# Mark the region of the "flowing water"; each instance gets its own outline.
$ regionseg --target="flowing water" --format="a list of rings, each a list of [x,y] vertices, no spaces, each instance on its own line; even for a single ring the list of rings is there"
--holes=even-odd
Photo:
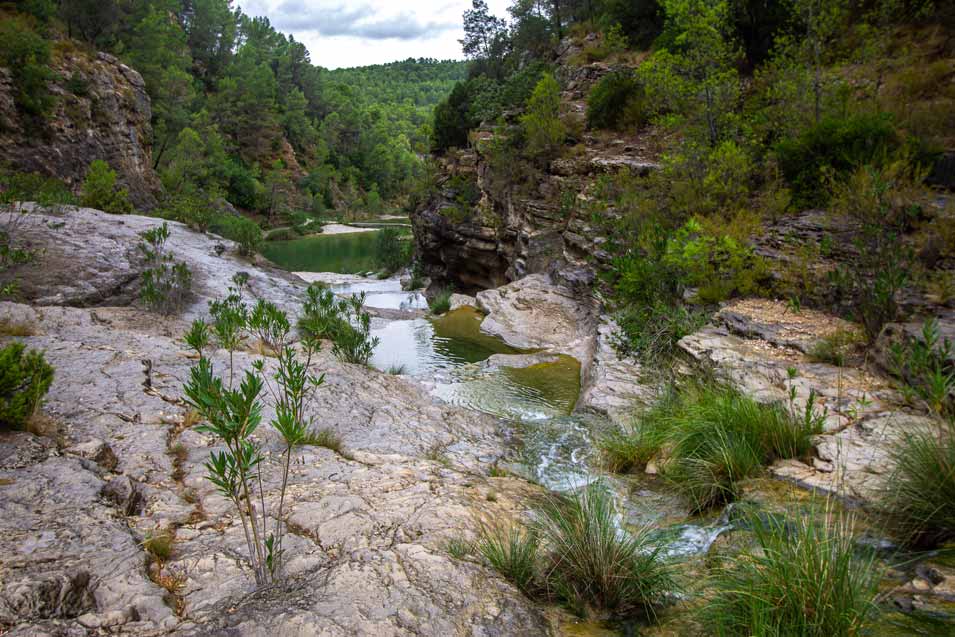
[[[372,333],[381,339],[371,361],[374,366],[413,377],[443,401],[499,417],[507,423],[516,442],[515,450],[502,467],[557,492],[574,490],[601,478],[616,495],[620,529],[638,529],[651,526],[653,536],[666,557],[684,563],[690,579],[703,570],[702,561],[722,534],[733,529],[733,505],[706,517],[691,516],[684,503],[652,476],[611,476],[601,472],[595,454],[595,437],[611,425],[601,416],[574,412],[580,388],[580,363],[573,358],[518,350],[479,330],[483,317],[475,308],[464,307],[439,317],[386,321],[376,319]],[[955,609],[934,607],[887,613],[875,634],[889,637],[908,635],[955,635]],[[397,281],[350,280],[331,285],[341,295],[366,292],[369,306],[393,309],[416,309],[426,307],[420,295],[401,291]],[[788,511],[819,505],[805,491],[787,483],[768,480],[754,486],[748,497],[769,510]],[[565,634],[593,636],[618,634],[602,625],[584,623],[563,627]],[[914,576],[914,560],[900,567],[898,556],[888,560],[908,577]]]

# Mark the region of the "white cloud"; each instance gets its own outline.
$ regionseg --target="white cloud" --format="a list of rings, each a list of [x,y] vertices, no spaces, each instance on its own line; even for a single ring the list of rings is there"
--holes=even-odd
[[[330,68],[358,66],[422,57],[445,59],[462,59],[459,41],[463,37],[461,14],[472,5],[470,0],[420,0],[413,2],[386,0],[361,0],[347,3],[328,0],[248,0],[240,6],[247,15],[266,16],[277,30],[290,34],[308,47],[313,64]],[[489,0],[490,9],[501,16],[505,16],[510,0]]]

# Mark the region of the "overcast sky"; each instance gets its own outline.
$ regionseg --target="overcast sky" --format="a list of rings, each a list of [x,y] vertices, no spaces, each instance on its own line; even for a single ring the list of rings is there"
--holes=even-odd
[[[459,59],[463,58],[458,40],[463,37],[461,25],[462,12],[472,6],[469,0],[235,0],[246,15],[267,16],[277,30],[293,36],[308,47],[313,64],[329,68],[359,66],[422,57],[445,59]],[[487,0],[491,11],[504,18],[510,0]]]

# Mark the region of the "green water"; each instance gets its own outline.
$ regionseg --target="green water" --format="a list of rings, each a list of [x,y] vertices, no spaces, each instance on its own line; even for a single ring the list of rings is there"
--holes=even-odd
[[[377,266],[375,253],[377,232],[358,232],[352,233],[329,235],[316,235],[288,241],[265,242],[261,251],[270,261],[289,271],[308,272],[333,272],[351,274],[376,270]]]

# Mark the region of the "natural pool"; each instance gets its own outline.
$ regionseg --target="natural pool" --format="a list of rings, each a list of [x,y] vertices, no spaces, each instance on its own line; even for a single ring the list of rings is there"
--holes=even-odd
[[[263,243],[262,254],[272,262],[289,271],[356,273],[374,271],[377,267],[376,253],[377,231],[366,231],[350,233],[324,235],[320,234],[287,241],[271,241]]]

